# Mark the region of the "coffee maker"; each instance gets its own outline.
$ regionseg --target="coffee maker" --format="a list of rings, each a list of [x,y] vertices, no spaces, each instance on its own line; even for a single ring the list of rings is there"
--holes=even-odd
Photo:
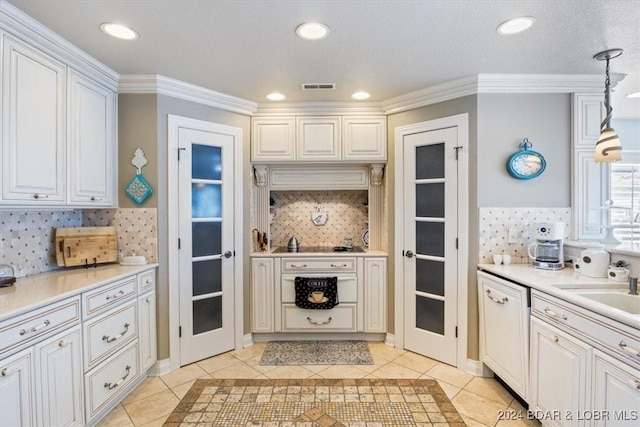
[[[559,270],[564,268],[563,240],[564,236],[564,222],[545,222],[543,223],[533,223],[533,230],[536,241],[528,247],[528,254],[532,261],[533,267],[548,270]]]

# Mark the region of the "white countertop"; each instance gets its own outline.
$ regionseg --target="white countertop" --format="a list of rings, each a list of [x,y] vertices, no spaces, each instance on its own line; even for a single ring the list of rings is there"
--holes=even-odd
[[[351,252],[347,251],[341,252],[283,252],[273,253],[278,248],[273,248],[268,251],[251,252],[250,257],[310,257],[314,258],[319,257],[368,257],[381,256],[386,257],[388,252],[380,251],[376,251],[365,249],[364,252]]]
[[[14,285],[0,289],[0,321],[7,319],[81,293],[91,289],[105,284],[158,266],[158,264],[149,264],[133,266],[122,266],[118,264],[110,264],[96,267],[59,270],[33,275],[18,279]]]
[[[534,268],[529,264],[513,264],[509,265],[479,264],[479,269],[513,281],[556,297],[640,330],[640,315],[634,315],[607,305],[591,300],[567,291],[566,289],[628,289],[628,282],[616,282],[603,278],[591,278],[576,272],[570,268],[554,271],[545,270]]]

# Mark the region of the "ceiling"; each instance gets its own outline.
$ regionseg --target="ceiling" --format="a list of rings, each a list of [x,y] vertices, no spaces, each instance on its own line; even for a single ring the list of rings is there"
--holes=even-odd
[[[331,1],[277,0],[52,0],[42,1],[8,0],[14,5],[121,74],[158,74],[259,103],[270,103],[264,98],[267,93],[277,91],[287,95],[285,102],[320,101],[350,101],[351,93],[362,89],[373,94],[369,101],[379,102],[452,80],[482,73],[563,74],[602,74],[604,83],[604,63],[591,59],[595,53],[610,48],[624,48],[624,55],[611,61],[611,72],[631,75],[618,85],[613,101],[614,109],[626,108],[619,99],[628,92],[640,91],[640,2],[627,0],[557,0],[517,1],[495,0],[335,0]],[[296,26],[307,21],[320,21],[332,30],[326,39],[306,42],[295,35]],[[109,21],[123,23],[135,29],[140,35],[136,41],[124,41],[111,38],[99,31],[99,24]],[[531,15],[537,22],[524,33],[508,36],[498,35],[495,28],[506,19]],[[336,90],[322,92],[301,90],[301,83],[336,83]],[[640,99],[629,104],[640,118]]]

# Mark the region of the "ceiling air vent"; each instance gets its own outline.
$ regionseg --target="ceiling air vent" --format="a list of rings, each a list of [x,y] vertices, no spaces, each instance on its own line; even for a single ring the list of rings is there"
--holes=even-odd
[[[334,90],[336,85],[332,83],[309,83],[307,84],[302,84],[302,89],[305,90]]]

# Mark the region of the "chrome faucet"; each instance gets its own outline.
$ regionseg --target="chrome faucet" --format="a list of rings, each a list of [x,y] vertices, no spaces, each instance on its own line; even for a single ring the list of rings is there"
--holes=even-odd
[[[634,295],[638,295],[637,288],[638,290],[638,278],[636,277],[630,277],[629,280],[629,294]]]

